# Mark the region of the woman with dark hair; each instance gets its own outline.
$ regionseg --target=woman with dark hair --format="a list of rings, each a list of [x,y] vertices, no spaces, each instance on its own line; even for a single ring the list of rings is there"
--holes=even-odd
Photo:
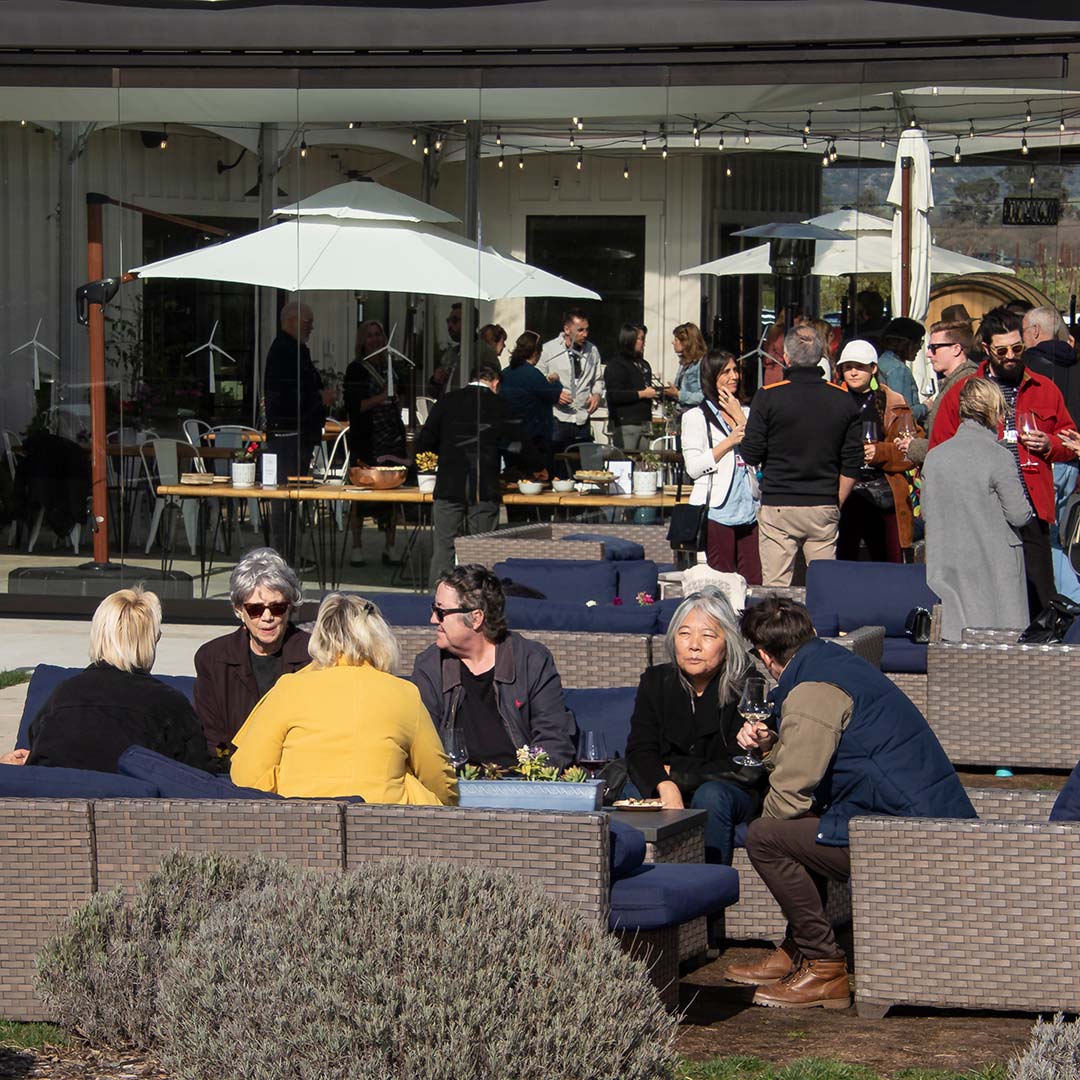
[[[757,514],[759,503],[756,472],[742,460],[738,448],[742,440],[749,410],[741,404],[738,396],[740,373],[737,359],[728,351],[716,349],[701,362],[701,378],[704,401],[682,415],[682,448],[686,472],[694,482],[690,500],[691,505],[708,505],[707,560],[709,567],[722,572],[738,572],[751,584],[761,584],[762,576],[758,542]]]
[[[623,323],[617,338],[617,355],[605,366],[604,379],[609,416],[609,424],[613,445],[624,450],[644,450],[649,448],[653,403],[660,393],[652,384],[652,373],[650,365],[643,357],[647,329],[639,324]]]
[[[502,373],[500,393],[510,408],[512,418],[518,422],[523,435],[533,447],[534,453],[527,456],[530,462],[541,462],[551,475],[551,440],[553,425],[553,406],[558,403],[569,404],[570,396],[559,381],[556,374],[546,379],[536,366],[541,356],[543,344],[539,335],[531,331],[527,331],[517,338],[508,366]]]
[[[505,349],[508,338],[506,330],[500,324],[487,324],[478,330],[478,338],[491,348],[496,358],[500,359]]]
[[[861,408],[865,465],[861,476],[841,509],[836,558],[858,560],[860,544],[865,541],[871,560],[881,562],[903,562],[903,550],[912,545],[914,517],[905,472],[914,466],[894,442],[903,434],[919,434],[908,405],[901,395],[883,384],[873,389],[873,379],[878,374],[877,353],[869,341],[857,339],[846,343],[837,366],[837,378]]]
[[[915,320],[904,317],[898,317],[889,322],[883,330],[878,342],[878,367],[888,386],[903,397],[910,407],[913,419],[921,424],[925,421],[929,407],[920,397],[911,366],[920,351],[925,335],[924,326]]]

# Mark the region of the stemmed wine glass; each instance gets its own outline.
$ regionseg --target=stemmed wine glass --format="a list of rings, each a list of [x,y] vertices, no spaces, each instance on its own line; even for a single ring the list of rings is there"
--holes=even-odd
[[[766,722],[771,716],[771,709],[766,697],[764,680],[757,676],[751,676],[746,681],[738,706],[738,712],[744,720],[751,723]],[[745,754],[733,757],[734,764],[751,767],[761,767],[763,763],[760,755],[756,749],[749,749]]]
[[[864,445],[873,445],[876,441],[876,427],[873,421],[862,421],[862,441]],[[873,467],[864,462],[863,469],[870,469]]]
[[[597,775],[611,760],[604,733],[596,731],[587,730],[581,732],[579,737],[578,762],[588,773],[591,779],[595,779]]]
[[[1039,431],[1036,415],[1029,411],[1017,412],[1016,419],[1016,428],[1019,435],[1029,435]]]
[[[469,753],[464,734],[461,730],[455,728],[446,732],[443,737],[443,744],[447,757],[459,776],[461,769],[468,762]]]

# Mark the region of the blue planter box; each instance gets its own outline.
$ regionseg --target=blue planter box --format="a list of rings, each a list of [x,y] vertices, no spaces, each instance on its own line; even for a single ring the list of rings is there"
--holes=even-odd
[[[501,808],[558,811],[592,811],[601,809],[605,784],[603,780],[590,780],[580,783],[557,781],[495,780],[471,780],[459,779],[458,784],[459,806],[469,808]]]

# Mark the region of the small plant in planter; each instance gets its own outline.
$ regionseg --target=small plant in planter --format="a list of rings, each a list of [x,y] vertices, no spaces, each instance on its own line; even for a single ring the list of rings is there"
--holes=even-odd
[[[526,745],[517,749],[517,764],[508,770],[491,764],[480,766],[466,766],[459,781],[459,805],[466,807],[489,807],[554,810],[594,810],[600,807],[605,786],[604,780],[590,780],[584,769],[574,765],[562,770],[551,764],[548,754],[541,746],[531,747]]]
[[[251,487],[255,484],[256,472],[256,453],[258,449],[258,443],[251,442],[236,449],[233,454],[231,466],[231,476],[233,487]]]
[[[431,452],[420,452],[415,457],[414,462],[418,475],[418,485],[421,491],[433,491],[435,486],[436,472],[438,464],[438,455]]]
[[[634,463],[632,479],[634,494],[644,496],[655,495],[661,481],[661,459],[657,453],[650,451],[643,451]]]
[[[640,454],[634,467],[634,471],[647,472],[658,472],[662,466],[662,461],[660,455],[652,451],[643,451]]]

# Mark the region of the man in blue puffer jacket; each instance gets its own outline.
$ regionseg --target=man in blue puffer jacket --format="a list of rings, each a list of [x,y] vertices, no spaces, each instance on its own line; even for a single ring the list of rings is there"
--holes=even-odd
[[[780,712],[779,734],[761,723],[746,723],[737,736],[741,746],[761,749],[771,776],[761,818],[751,823],[746,840],[747,855],[789,920],[785,942],[762,962],[730,966],[724,974],[733,981],[757,985],[753,1003],[767,1006],[846,1008],[851,1002],[844,954],[838,946],[822,902],[827,878],[844,882],[850,876],[848,822],[858,815],[970,818],[977,816],[952,766],[920,711],[888,678],[863,659],[833,643],[817,639],[807,608],[788,599],[769,599],[745,612],[741,628],[777,684],[771,699]]]

